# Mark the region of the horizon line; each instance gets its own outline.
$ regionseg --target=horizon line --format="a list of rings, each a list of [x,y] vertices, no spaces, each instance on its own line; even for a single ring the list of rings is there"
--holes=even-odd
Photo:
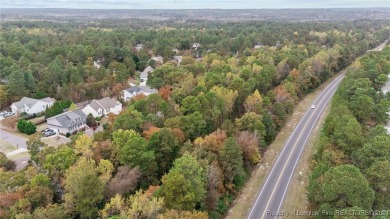
[[[383,6],[379,7],[319,7],[297,8],[233,8],[235,9],[229,8],[160,8],[162,9],[156,8],[79,8],[63,7],[65,8],[59,7],[54,8],[52,7],[43,8],[41,7],[0,7],[0,9],[62,9],[83,10],[270,10],[268,9],[277,10],[283,10],[290,9],[294,10],[305,9],[390,9],[390,6]]]

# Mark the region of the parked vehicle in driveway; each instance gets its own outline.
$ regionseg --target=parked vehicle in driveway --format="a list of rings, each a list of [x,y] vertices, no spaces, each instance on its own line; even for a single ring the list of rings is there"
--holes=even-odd
[[[6,112],[1,115],[5,118],[15,115],[15,113],[13,112]]]
[[[41,131],[41,133],[42,133],[46,136],[44,137],[48,137],[56,134],[56,133],[53,129],[47,128]]]

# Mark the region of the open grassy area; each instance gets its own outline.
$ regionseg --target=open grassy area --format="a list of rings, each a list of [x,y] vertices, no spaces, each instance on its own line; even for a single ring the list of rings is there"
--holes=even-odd
[[[0,140],[0,152],[5,153],[6,153],[16,150],[17,148],[13,145],[9,143],[8,142],[1,139]]]
[[[12,156],[8,157],[9,159],[13,160],[21,158],[30,157],[30,155],[28,151],[27,152],[19,153]]]
[[[44,137],[41,141],[45,143],[49,146],[56,147],[60,145],[65,144],[71,141],[70,140],[69,138],[68,138],[56,136],[52,136],[54,137],[45,138]]]
[[[262,162],[255,168],[245,186],[240,193],[239,197],[236,198],[231,209],[229,211],[226,217],[227,219],[245,218],[250,210],[251,207],[255,201],[265,178],[268,174],[276,160],[277,156],[281,151],[285,143],[306,111],[312,104],[318,94],[320,94],[337,75],[323,84],[314,92],[308,95],[295,106],[293,114],[289,118],[285,125],[278,134],[275,140],[268,148],[264,155]],[[300,193],[293,194],[289,192],[292,191],[291,187],[296,187],[296,184],[300,184],[303,179],[305,184],[304,178],[296,177],[297,179],[291,182],[290,188],[286,196],[292,200],[287,202],[297,202],[293,204],[284,204],[292,206],[287,209],[305,209],[307,206],[305,185],[300,186]],[[300,160],[297,170],[301,170],[305,166],[307,176],[309,173],[309,167],[307,162],[310,157],[314,138],[310,138],[302,158]],[[297,197],[298,197],[305,200],[303,201],[297,201]],[[318,125],[315,131],[318,131]]]

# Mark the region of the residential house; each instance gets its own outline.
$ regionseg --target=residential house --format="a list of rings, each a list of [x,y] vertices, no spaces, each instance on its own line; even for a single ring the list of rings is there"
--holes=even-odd
[[[172,48],[174,49],[170,50],[176,54],[179,54],[180,52],[181,51],[176,48]]]
[[[118,100],[107,97],[104,98],[99,100],[94,99],[84,107],[82,109],[83,113],[87,115],[92,114],[95,118],[98,117],[106,116],[108,113],[112,113],[118,115],[122,110],[122,105]]]
[[[153,72],[154,70],[154,68],[150,66],[147,66],[144,70],[140,75],[140,81],[143,82],[144,85],[146,85],[146,81],[148,80],[148,76],[149,72]]]
[[[63,134],[70,133],[74,133],[74,132],[84,128],[87,127],[86,122],[87,115],[80,109],[78,109],[74,111],[68,111],[58,115],[52,117],[47,119],[47,123],[48,127],[59,133]]]
[[[265,47],[264,45],[258,43],[258,45],[257,43],[254,47],[254,49],[259,49]]]
[[[128,101],[135,96],[139,94],[144,94],[142,95],[148,96],[152,94],[158,93],[159,92],[155,89],[148,86],[136,86],[125,89],[121,92],[120,97],[122,99],[125,101]]]
[[[55,99],[49,97],[41,99],[36,99],[27,97],[23,97],[20,101],[16,102],[14,102],[11,106],[12,112],[22,114],[20,113],[25,113],[29,115],[40,113],[45,111],[46,109],[51,107],[55,101]]]
[[[163,64],[163,57],[161,56],[155,56],[150,59],[153,60],[157,63],[155,64],[159,64],[159,65]]]
[[[192,48],[196,50],[201,47],[200,43],[193,43]]]
[[[137,44],[135,47],[135,49],[138,53],[142,48],[143,50],[143,44],[141,43],[142,44]]]
[[[94,63],[93,63],[95,68],[99,69],[101,67],[101,63],[98,59],[98,61],[94,61]]]
[[[183,57],[184,56],[173,56],[172,60],[176,62],[178,66],[179,66],[182,61]]]

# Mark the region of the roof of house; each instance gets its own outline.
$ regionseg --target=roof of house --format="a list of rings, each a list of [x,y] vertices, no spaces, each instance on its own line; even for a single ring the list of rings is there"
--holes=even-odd
[[[158,93],[158,90],[150,87],[148,86],[139,86],[139,88],[143,91],[141,92],[148,93],[152,93],[150,94],[157,93]]]
[[[148,77],[148,73],[154,71],[154,68],[150,66],[147,66],[144,70],[140,75],[141,78],[147,78]]]
[[[143,44],[136,44],[135,49],[138,51],[143,48]]]
[[[40,100],[32,98],[27,97],[23,97],[20,101],[12,103],[18,108],[24,108],[22,107],[26,106],[30,108],[36,103]],[[39,99],[44,102],[51,103],[55,101],[51,98],[49,97],[45,97],[47,98]]]
[[[74,111],[68,111],[58,115],[52,117],[47,119],[47,123],[53,125],[65,128],[68,128],[73,125],[76,124],[86,121],[87,115],[84,114],[81,109],[78,109]]]
[[[183,56],[173,56],[173,60],[177,61],[182,60]]]
[[[91,106],[96,112],[99,108],[106,109],[108,109],[116,107],[117,101],[118,100],[114,99],[107,97],[106,97],[99,100],[94,99],[87,105]]]
[[[157,62],[163,63],[163,57],[161,56],[155,56],[151,58],[151,60],[155,60]]]
[[[133,87],[132,87],[125,89],[127,92],[132,93],[141,93],[139,92],[145,93],[149,93],[153,94],[154,93],[158,93],[158,90],[155,89],[148,86],[135,86]]]
[[[141,88],[140,90],[139,86],[135,86],[131,87],[124,90],[130,93],[136,93],[140,92]]]

